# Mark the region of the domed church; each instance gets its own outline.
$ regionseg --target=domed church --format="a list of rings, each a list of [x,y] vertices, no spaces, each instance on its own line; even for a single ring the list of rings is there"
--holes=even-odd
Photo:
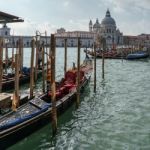
[[[106,12],[106,14],[104,18],[104,20],[103,18],[100,24],[98,19],[97,18],[95,24],[92,23],[92,20],[90,20],[89,25],[89,31],[92,32],[93,32],[101,36],[106,38],[107,47],[110,48],[111,48],[118,45],[122,45],[123,43],[123,33],[120,32],[119,29],[117,29],[115,20],[112,18],[110,13],[109,8]]]

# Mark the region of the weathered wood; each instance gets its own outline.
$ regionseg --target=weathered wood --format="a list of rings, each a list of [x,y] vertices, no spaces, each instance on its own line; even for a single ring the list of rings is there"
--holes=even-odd
[[[102,38],[103,51],[102,52],[102,79],[104,79],[105,74],[104,65],[105,61],[104,63],[104,52],[106,49],[106,39],[104,38]]]
[[[51,88],[52,96],[51,94],[52,109],[52,123],[53,135],[55,135],[57,131],[57,117],[56,102],[56,92],[55,77],[55,38],[54,34],[51,34]]]
[[[13,35],[12,44],[12,65],[11,63],[12,72],[14,69],[14,45],[15,47],[14,42],[14,37]]]
[[[2,84],[3,70],[3,40],[4,39],[0,38],[0,94],[2,91]]]
[[[35,69],[35,81],[37,81],[37,77],[38,65],[39,54],[39,50],[40,40],[39,42],[36,36],[36,56]]]
[[[35,41],[34,38],[31,42],[31,55],[30,68],[31,66],[30,73],[30,99],[33,98],[33,94],[34,84],[34,57],[35,45]]]
[[[9,107],[11,103],[11,95],[7,93],[0,93],[0,109],[2,109],[9,108]]]
[[[45,42],[46,53],[47,55],[46,56],[48,62],[48,50],[47,37],[47,31],[45,31],[45,32],[46,44]]]
[[[13,97],[12,106],[12,108],[15,112],[16,110],[19,105],[19,68],[20,70],[19,65],[20,67],[19,60],[19,41],[21,40],[17,41],[17,47],[15,57],[15,89]]]
[[[23,38],[21,36],[19,39],[19,57],[20,61],[19,59],[20,67],[20,71],[22,74],[23,62]]]
[[[8,63],[8,50],[7,41],[5,41],[5,72],[7,75]]]
[[[45,56],[44,58],[45,54],[45,50],[44,43],[43,41],[42,48],[42,82],[43,80],[42,85],[43,93],[45,93],[45,66],[44,68]]]
[[[102,79],[104,79],[104,52],[102,52]]]
[[[94,47],[93,45],[94,51],[94,92],[96,92],[96,44],[94,42]]]
[[[76,108],[80,107],[79,106],[80,100],[80,38],[78,38],[78,45],[77,58],[77,95],[76,104]]]
[[[64,76],[65,76],[67,69],[67,41],[66,37],[64,41],[66,43],[64,44],[65,48],[64,59]]]
[[[49,48],[49,53],[48,50],[46,49],[46,54],[47,54],[47,94],[50,92],[50,89],[51,89],[51,48]],[[45,33],[46,34],[46,43],[47,43],[47,32]],[[50,39],[50,43],[51,43],[51,39]],[[47,47],[46,48],[47,48]]]

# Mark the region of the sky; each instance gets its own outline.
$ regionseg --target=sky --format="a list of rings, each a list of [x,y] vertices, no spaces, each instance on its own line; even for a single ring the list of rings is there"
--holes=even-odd
[[[24,23],[18,23],[8,24],[7,26],[11,28],[11,34],[18,35],[35,35],[36,30],[40,31],[43,34],[46,30],[48,35],[57,31],[57,29],[62,27],[66,29],[66,31],[75,31],[79,30],[84,31],[88,31],[88,26],[90,18],[95,24],[96,18],[98,18],[100,23],[105,16],[106,10],[109,9],[112,17],[115,19],[117,27],[125,35],[138,35],[144,33],[150,34],[150,0],[0,0],[0,11],[8,13],[14,15],[18,16],[24,19]]]

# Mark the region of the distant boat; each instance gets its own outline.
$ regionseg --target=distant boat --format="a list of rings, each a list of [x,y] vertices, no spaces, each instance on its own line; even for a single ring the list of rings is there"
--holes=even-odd
[[[100,51],[96,51],[96,57],[98,58],[102,58],[102,52],[105,58],[114,59],[121,59],[122,58],[121,54],[117,53],[117,51],[115,50],[105,51],[103,52],[99,50]],[[86,54],[90,54],[89,55],[94,57],[94,50],[89,50],[85,49],[84,51]]]
[[[12,73],[7,73],[9,74],[4,75],[6,74],[3,75],[2,84],[2,91],[5,91],[13,89],[15,85],[14,82],[15,82],[14,78],[14,74]],[[22,72],[22,73],[19,78],[19,84],[21,85],[29,82],[30,80],[30,68],[26,67],[23,67]],[[42,74],[42,70],[39,69],[37,74],[39,78]]]
[[[125,58],[129,60],[140,59],[149,57],[149,54],[145,51],[141,51],[134,53],[126,55],[128,56]]]

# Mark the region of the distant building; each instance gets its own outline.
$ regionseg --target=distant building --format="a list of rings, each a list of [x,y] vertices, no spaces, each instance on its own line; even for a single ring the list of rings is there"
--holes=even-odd
[[[1,27],[3,28],[0,28],[0,37],[2,37],[6,40],[4,41],[7,41],[7,46],[10,47],[16,47],[17,45],[17,41],[20,39],[18,38],[23,38],[23,46],[26,47],[31,47],[31,42],[34,36],[27,36],[15,35],[11,35],[10,32],[11,29],[10,28],[6,26],[6,24]],[[47,39],[45,36],[41,36],[40,40],[42,44],[42,42],[46,43],[46,40],[48,45],[50,42],[50,36],[47,36]]]
[[[1,29],[0,27],[0,36],[4,37],[9,36],[10,36],[10,28],[7,27],[5,23]]]
[[[136,47],[143,48],[145,47],[150,48],[150,34],[141,34],[137,36],[128,35],[124,36],[124,42],[123,40],[124,45],[132,47]]]
[[[65,32],[67,31],[63,28],[59,28],[61,29],[57,29],[57,33],[60,34]]]
[[[81,43],[81,47],[92,47],[94,40],[93,42],[94,33],[91,33],[87,31],[78,31],[66,32],[64,28],[61,28],[57,30],[57,33],[55,33],[56,41],[56,46],[59,47],[64,47],[64,39],[67,38],[67,46],[70,47],[77,47],[77,38],[80,37]],[[7,44],[8,47],[16,47],[17,45],[17,41],[20,39],[18,38],[23,38],[23,46],[26,47],[31,47],[31,42],[34,36],[26,36],[10,35],[10,27],[9,29],[6,25],[1,28],[0,29],[0,36],[6,39],[7,39],[8,43]],[[41,36],[40,41],[48,44],[49,46],[50,42],[50,36],[44,37],[46,36]]]
[[[98,19],[95,20],[97,21],[93,24],[92,20],[89,21],[89,31],[67,31],[63,28],[57,29],[57,33],[55,33],[56,41],[56,46],[59,47],[64,47],[64,39],[67,38],[67,46],[70,47],[77,47],[77,38],[80,37],[81,45],[81,47],[92,47],[94,42],[96,41],[96,38],[98,35],[103,37],[106,38],[107,47],[110,48],[112,48],[114,46],[120,46],[126,45],[138,47],[138,46],[145,47],[150,47],[150,34],[143,34],[136,36],[126,36],[128,35],[123,36],[123,32],[122,34],[117,28],[115,20],[112,18],[109,10],[107,10],[105,15],[100,24]],[[10,32],[11,29],[4,24],[0,30],[0,37],[2,37],[6,39],[7,45],[9,47],[16,47],[18,39],[21,37],[23,38],[23,46],[26,47],[31,47],[31,40],[37,35],[29,36],[11,35]],[[41,38],[41,43],[43,42],[48,45],[50,44],[50,36],[46,36],[48,37],[42,35]]]
[[[67,31],[69,32],[57,33],[55,34],[56,38],[56,45],[59,47],[63,47],[64,45],[64,39],[67,38],[67,46],[70,47],[77,47],[77,38],[80,37],[81,45],[81,47],[92,47],[94,42],[94,33],[93,33],[86,31]]]
[[[107,10],[104,19],[103,18],[100,24],[98,19],[96,19],[96,21],[93,25],[92,20],[90,20],[89,25],[89,32],[93,32],[105,38],[106,40],[107,46],[111,48],[114,45],[122,45],[123,43],[123,33],[120,32],[119,29],[117,29],[116,23],[114,19],[112,18],[109,10]]]

